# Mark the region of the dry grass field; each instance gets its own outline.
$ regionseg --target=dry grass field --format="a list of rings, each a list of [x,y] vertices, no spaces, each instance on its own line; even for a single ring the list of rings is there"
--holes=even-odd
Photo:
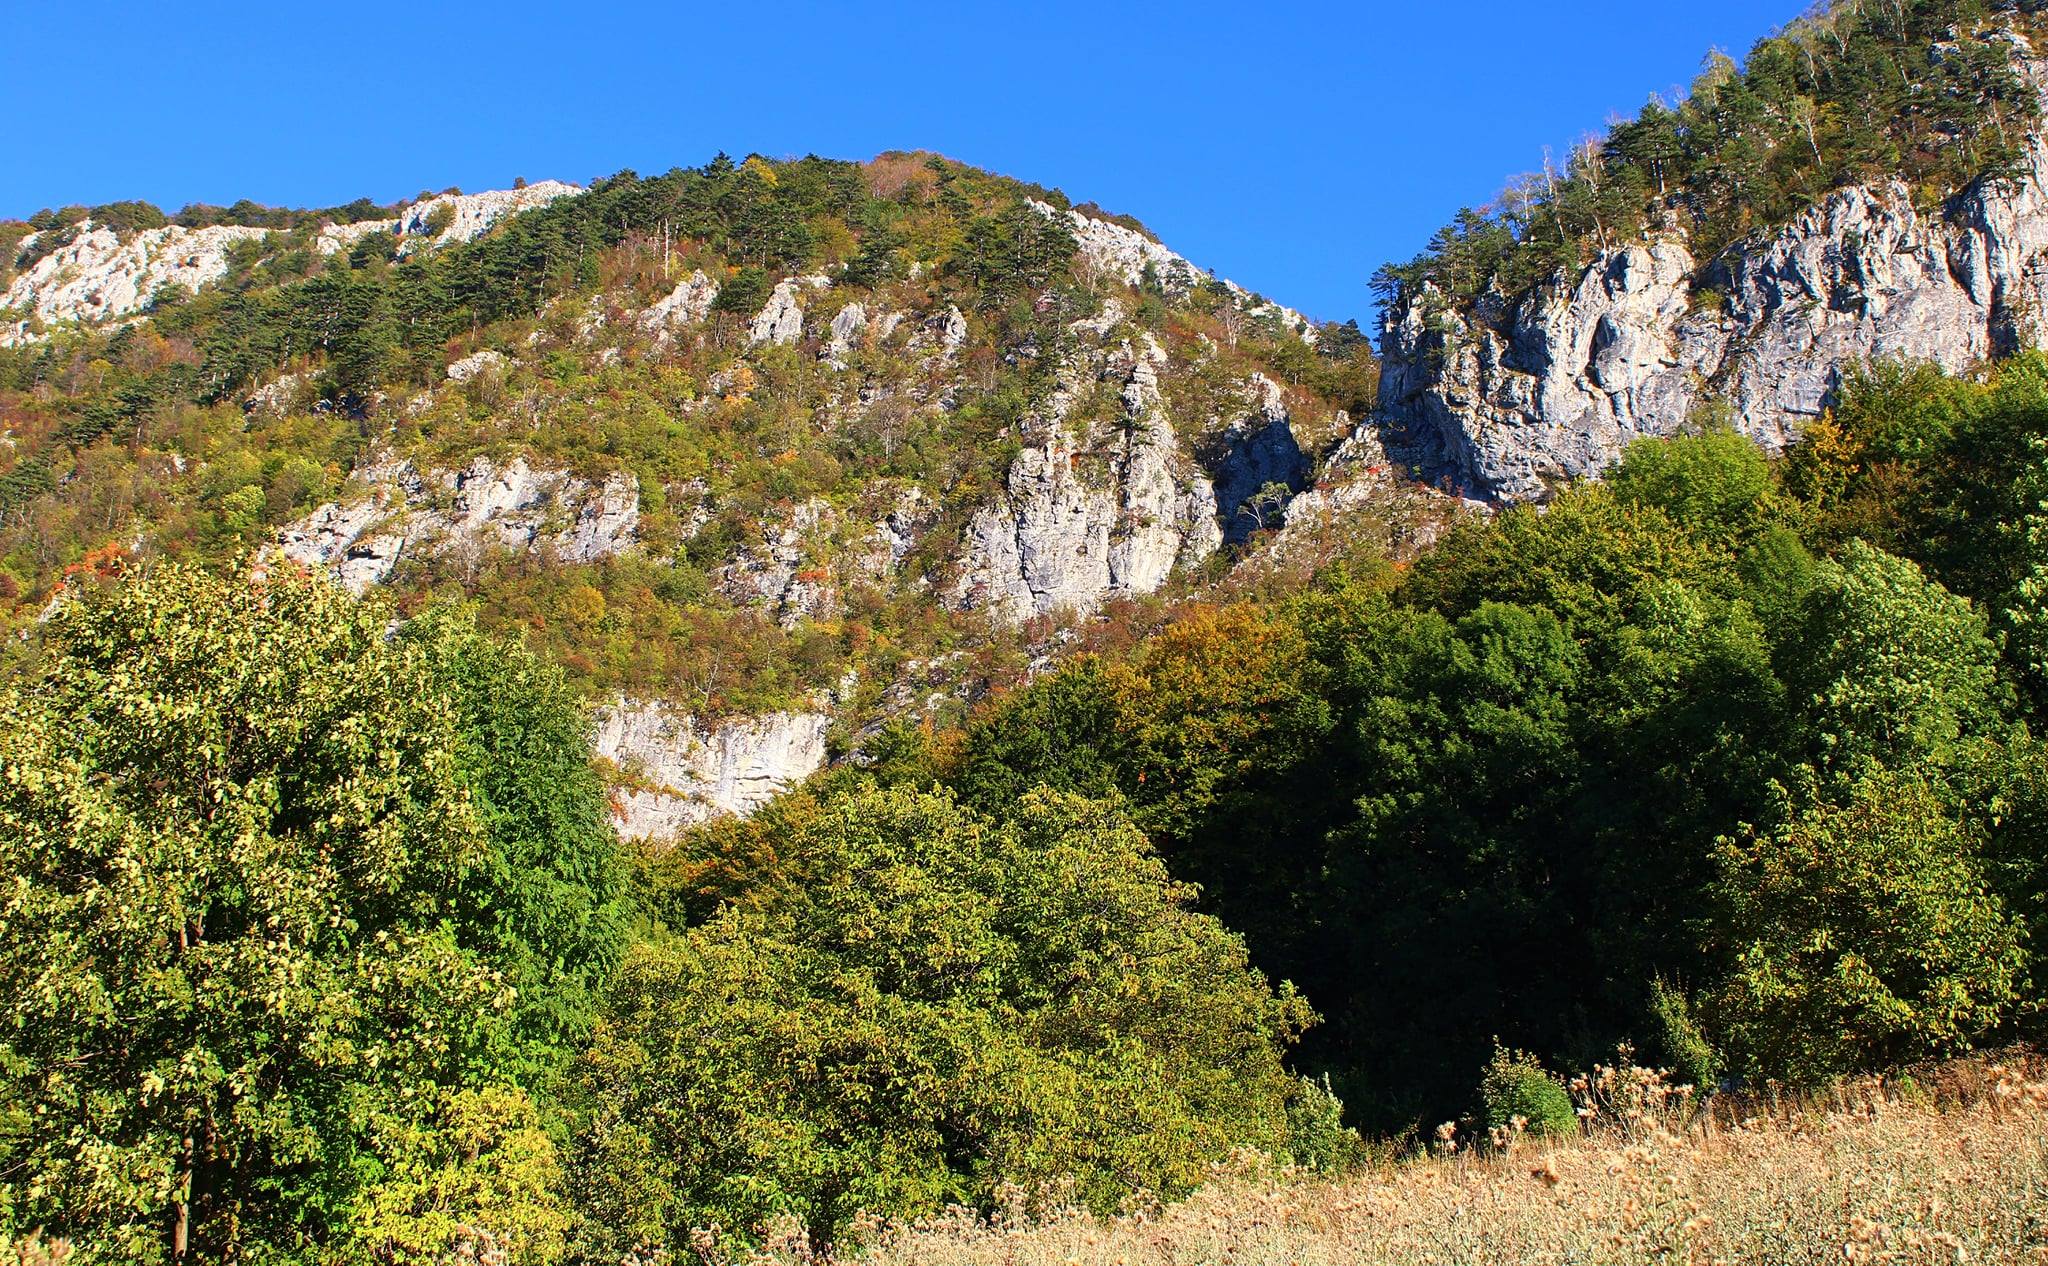
[[[1663,1263],[1929,1263],[2048,1262],[2048,1070],[2032,1057],[1957,1063],[1910,1078],[1849,1083],[1819,1097],[1720,1099],[1703,1111],[1679,1095],[1614,1094],[1617,1110],[1576,1141],[1541,1144],[1528,1140],[1375,1165],[1338,1180],[1241,1166],[1182,1202],[1103,1220],[1070,1208],[986,1218],[965,1212],[917,1225],[872,1228],[857,1259],[872,1266],[1269,1266]],[[761,1266],[812,1259],[800,1244],[787,1241],[752,1259]]]

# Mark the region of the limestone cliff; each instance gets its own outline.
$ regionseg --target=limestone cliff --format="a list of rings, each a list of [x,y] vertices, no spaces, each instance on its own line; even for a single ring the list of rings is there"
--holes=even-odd
[[[630,474],[615,474],[597,485],[564,472],[536,469],[521,457],[502,464],[480,456],[458,471],[421,471],[413,462],[381,457],[357,469],[352,476],[361,493],[351,499],[324,504],[280,533],[279,546],[286,556],[310,566],[325,567],[340,582],[359,592],[386,579],[404,556],[415,555],[442,557],[491,549],[519,551],[548,550],[560,561],[587,562],[619,552],[633,544],[638,520],[638,485]]]
[[[212,226],[196,229],[171,226],[134,233],[124,239],[113,230],[86,220],[68,230],[68,239],[16,276],[0,296],[0,311],[20,314],[0,331],[0,342],[13,343],[33,336],[29,318],[41,323],[106,320],[138,313],[167,285],[193,291],[226,275],[229,265],[228,252],[236,243],[268,237],[267,230],[230,226]],[[38,232],[23,241],[24,252],[40,249],[44,235]]]
[[[1153,593],[1178,563],[1200,561],[1222,544],[1212,482],[1182,456],[1171,420],[1162,406],[1158,379],[1166,354],[1149,335],[1082,352],[1061,369],[1059,385],[1046,405],[1029,423],[1030,440],[1010,465],[1003,496],[977,513],[967,530],[961,574],[951,597],[961,607],[987,609],[1012,622],[1058,611],[1091,613],[1109,598]],[[1112,387],[1117,401],[1113,418],[1075,419],[1069,416],[1098,383]]]
[[[0,291],[0,313],[13,314],[0,330],[0,345],[36,338],[41,327],[68,322],[101,322],[142,313],[166,285],[193,292],[228,275],[230,249],[240,243],[282,240],[283,231],[230,225],[212,225],[195,228],[173,225],[125,234],[86,219],[68,227],[30,235],[20,243],[25,258],[34,259]],[[544,181],[515,189],[435,196],[406,206],[396,218],[323,226],[313,241],[325,255],[344,250],[369,233],[388,230],[402,239],[401,250],[473,240],[505,217],[582,192],[579,187],[555,181]]]
[[[614,819],[623,838],[663,837],[722,815],[746,815],[824,766],[829,717],[817,711],[784,712],[705,726],[686,712],[665,702],[621,698],[599,711],[593,750],[619,768],[622,776],[614,790]]]
[[[2048,294],[2048,140],[2036,137],[2017,178],[1980,180],[1931,213],[1915,207],[1907,187],[1896,182],[1840,188],[1780,228],[1701,261],[1676,230],[1602,252],[1584,267],[1513,300],[1492,292],[1464,311],[1427,291],[1385,313],[1382,332],[1383,370],[1377,424],[1388,455],[1430,483],[1489,500],[1534,500],[1565,480],[1599,474],[1637,436],[1675,434],[1709,399],[1724,402],[1737,427],[1770,448],[1781,447],[1822,410],[1849,364],[1875,358],[1915,358],[1959,372],[1996,355],[2044,344],[2041,317]]]

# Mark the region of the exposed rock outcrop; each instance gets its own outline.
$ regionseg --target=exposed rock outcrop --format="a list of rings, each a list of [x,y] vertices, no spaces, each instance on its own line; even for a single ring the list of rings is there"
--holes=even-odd
[[[22,314],[42,323],[103,321],[142,312],[163,286],[174,285],[192,292],[227,275],[229,250],[237,243],[271,238],[273,230],[225,224],[193,228],[173,225],[121,235],[88,220],[65,229],[45,231],[66,235],[64,244],[44,254],[0,292],[0,311]],[[323,226],[312,240],[323,255],[347,250],[368,233],[390,230],[404,239],[400,250],[473,239],[505,217],[583,192],[579,187],[556,181],[543,181],[522,188],[428,198],[406,208],[396,219]],[[14,344],[35,336],[32,324],[17,317],[0,330],[0,344]],[[23,239],[22,250],[34,252],[43,233]]]
[[[584,192],[579,186],[552,180],[544,180],[518,188],[467,194],[450,194],[424,199],[405,208],[391,225],[399,236],[441,245],[472,240],[506,217]]]
[[[1157,591],[1177,563],[1198,561],[1218,549],[1224,537],[1214,516],[1215,493],[1209,479],[1183,457],[1160,397],[1157,376],[1167,357],[1148,334],[1135,346],[1127,340],[1112,352],[1084,355],[1061,371],[1059,384],[1043,412],[1029,427],[1031,440],[1011,464],[1003,496],[977,514],[967,529],[962,572],[951,599],[962,608],[985,608],[1011,623],[1054,611],[1094,612],[1105,600]],[[1068,414],[1098,381],[1115,385],[1121,408],[1116,419],[1075,424]]]
[[[829,538],[839,519],[828,500],[815,498],[793,505],[779,521],[763,525],[761,540],[757,546],[743,547],[736,559],[718,572],[719,587],[736,602],[766,607],[784,628],[793,628],[804,619],[831,616],[837,609],[837,591],[824,559],[829,553]]]
[[[394,218],[353,222],[344,224],[326,224],[320,228],[314,240],[316,250],[323,255],[330,255],[353,249],[360,240],[377,232],[396,232],[397,222]]]
[[[501,372],[510,364],[509,359],[503,353],[490,349],[484,349],[453,361],[447,367],[445,373],[449,380],[459,383],[466,383],[488,373]]]
[[[614,791],[614,818],[622,837],[659,838],[722,815],[747,815],[825,765],[828,716],[820,712],[796,711],[728,721],[707,728],[674,704],[623,698],[599,712],[593,750],[619,767],[628,782]]]
[[[308,403],[312,393],[312,385],[305,373],[286,373],[250,393],[242,402],[243,411],[281,417]]]
[[[1184,257],[1137,230],[1075,210],[1060,211],[1049,203],[1033,200],[1028,204],[1046,218],[1063,219],[1076,240],[1082,260],[1102,274],[1136,287],[1150,270],[1158,284],[1170,294],[1184,294],[1209,275]]]
[[[358,592],[386,578],[406,554],[438,555],[492,549],[523,551],[547,549],[564,562],[592,562],[632,546],[638,528],[638,487],[630,473],[615,473],[597,485],[562,471],[535,469],[522,457],[501,465],[481,456],[459,471],[421,472],[412,462],[383,458],[358,468],[353,479],[369,487],[368,496],[323,505],[279,534],[280,549],[286,556],[310,566],[326,567],[337,580]]]
[[[195,229],[173,226],[136,232],[124,240],[112,230],[85,220],[70,230],[71,238],[18,275],[0,295],[0,310],[24,314],[45,323],[105,320],[140,313],[164,286],[176,286],[192,292],[228,273],[228,253],[235,243],[268,237],[268,230],[233,226],[212,226]],[[17,342],[30,334],[26,323],[14,322],[0,336],[0,341]],[[44,235],[38,232],[23,241],[23,250],[34,250]]]
[[[1072,209],[1062,213],[1048,203],[1031,199],[1029,206],[1047,218],[1063,218],[1076,240],[1081,259],[1099,273],[1131,286],[1139,286],[1149,271],[1154,281],[1169,295],[1181,296],[1214,276],[1147,235],[1129,227]],[[1314,343],[1314,325],[1296,311],[1257,297],[1232,281],[1220,281],[1247,314],[1255,317],[1269,315],[1284,327]]]
[[[707,318],[720,290],[719,286],[700,270],[695,270],[668,295],[657,301],[642,313],[639,319],[642,328],[662,338],[677,328],[701,323]]]
[[[749,325],[750,343],[792,344],[801,337],[803,326],[803,311],[797,300],[800,284],[797,279],[789,278],[777,283],[764,307]]]
[[[2042,345],[2048,300],[2048,141],[2035,138],[2022,172],[2010,182],[1982,181],[1955,197],[1939,215],[1922,215],[1902,182],[1840,188],[1775,232],[1739,244],[1702,266],[1676,232],[1605,251],[1577,273],[1544,284],[1514,303],[1490,294],[1466,312],[1427,292],[1385,314],[1378,422],[1388,454],[1425,480],[1464,494],[1497,500],[1537,499],[1565,480],[1599,474],[1638,436],[1675,434],[1707,399],[1726,401],[1736,426],[1769,448],[1781,447],[1822,410],[1847,364],[1873,358],[1925,359],[1954,372],[2022,347]]]
[[[849,303],[836,314],[829,326],[830,336],[822,356],[834,369],[845,369],[853,350],[858,344],[868,325],[868,314],[865,306],[858,301]]]
[[[1219,438],[1223,448],[1215,469],[1216,510],[1227,541],[1241,541],[1264,526],[1270,526],[1307,484],[1313,464],[1296,435],[1282,389],[1264,374],[1254,374],[1249,384],[1255,400],[1249,417],[1231,421]]]
[[[762,524],[760,541],[741,546],[731,562],[715,573],[721,591],[733,601],[765,608],[785,628],[793,628],[807,619],[830,619],[842,613],[842,589],[850,583],[883,580],[897,571],[937,518],[939,508],[916,486],[892,486],[893,481],[881,481],[866,490],[862,506],[843,512],[821,497],[791,505]],[[876,516],[863,531],[861,525],[870,515]]]

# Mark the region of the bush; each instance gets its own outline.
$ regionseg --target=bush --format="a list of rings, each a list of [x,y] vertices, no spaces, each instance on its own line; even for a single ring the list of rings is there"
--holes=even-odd
[[[1720,1074],[1720,1058],[1692,1015],[1689,1002],[1683,992],[1660,977],[1651,985],[1651,1012],[1661,1056],[1682,1081],[1706,1092],[1717,1086]]]
[[[1843,1073],[1942,1056],[1965,1050],[2010,1018],[2026,987],[2024,925],[2004,908],[1974,854],[1970,829],[1951,818],[1937,789],[1913,776],[1878,771],[1847,790],[1842,801],[1786,811],[1783,822],[1722,843],[1720,897],[1734,968],[1712,1001],[1716,1028],[1742,1074],[1813,1084]]]
[[[1366,1156],[1366,1145],[1356,1130],[1343,1124],[1344,1105],[1331,1088],[1329,1077],[1319,1078],[1302,1077],[1287,1104],[1287,1157],[1294,1165],[1324,1173],[1338,1173],[1357,1165]]]
[[[1483,1074],[1480,1089],[1486,1124],[1491,1129],[1513,1129],[1517,1117],[1529,1134],[1539,1136],[1564,1136],[1578,1133],[1578,1117],[1565,1087],[1545,1071],[1537,1057],[1530,1053],[1496,1046],[1494,1056]]]

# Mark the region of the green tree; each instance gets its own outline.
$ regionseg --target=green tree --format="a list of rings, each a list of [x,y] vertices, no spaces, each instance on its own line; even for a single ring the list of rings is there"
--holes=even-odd
[[[1773,501],[1774,478],[1766,455],[1750,439],[1730,430],[1710,430],[1703,434],[1664,440],[1639,440],[1632,444],[1608,479],[1617,497],[1625,503],[1652,505],[1664,511],[1689,531],[1726,547],[1747,539],[1767,524]]]
[[[620,1250],[641,1243],[681,1251],[689,1227],[713,1222],[743,1232],[779,1215],[796,1218],[821,1242],[840,1234],[857,1211],[917,1216],[958,1200],[986,1204],[1004,1181],[1032,1186],[1072,1175],[1089,1204],[1106,1208],[1137,1186],[1171,1194],[1198,1182],[1206,1166],[1238,1145],[1284,1150],[1293,1083],[1279,1056],[1310,1015],[1289,989],[1276,993],[1246,963],[1242,945],[1213,920],[1196,914],[1127,819],[1103,803],[1038,791],[1025,797],[1007,822],[985,818],[938,794],[867,788],[832,797],[781,843],[785,878],[746,895],[674,942],[642,945],[629,956],[584,1073],[592,1120],[578,1164],[580,1189],[598,1230]]]
[[[1998,650],[1988,635],[1986,620],[1966,601],[1927,579],[1915,564],[1859,542],[1851,542],[1838,562],[1823,562],[1778,652],[1782,674],[1804,716],[1806,750],[1812,761],[1851,777],[1871,762],[1903,769],[1927,761],[1946,764],[1965,741],[1997,730],[2010,699],[1998,676]]]
[[[1720,851],[1721,951],[1733,969],[1710,1006],[1711,1020],[1741,1072],[1812,1081],[1847,1071],[1954,1053],[2002,1022],[2015,1001],[2024,963],[2021,929],[1989,888],[1969,837],[1945,809],[1933,788],[1915,776],[1878,772],[1857,783],[1841,804],[1821,802],[1772,828],[1729,840]]]
[[[517,994],[509,1019],[524,1081],[556,1075],[590,1035],[601,990],[623,952],[629,905],[626,874],[603,787],[590,763],[589,725],[583,706],[559,671],[527,651],[479,632],[473,608],[440,608],[409,623],[402,640],[421,651],[431,686],[455,708],[457,771],[484,831],[485,847],[463,874],[456,915],[460,942],[498,965]]]
[[[62,603],[45,627],[35,670],[0,694],[0,995],[10,1019],[0,1033],[0,1164],[9,1176],[11,1222],[76,1237],[96,1262],[354,1260],[338,1238],[352,1211],[404,1173],[392,1141],[448,1128],[456,1089],[498,1080],[514,997],[501,960],[464,941],[466,878],[492,851],[466,772],[459,711],[439,689],[423,645],[387,637],[385,614],[322,582],[279,571],[226,576],[172,566]],[[489,1227],[490,1208],[443,1206],[439,1211]]]

